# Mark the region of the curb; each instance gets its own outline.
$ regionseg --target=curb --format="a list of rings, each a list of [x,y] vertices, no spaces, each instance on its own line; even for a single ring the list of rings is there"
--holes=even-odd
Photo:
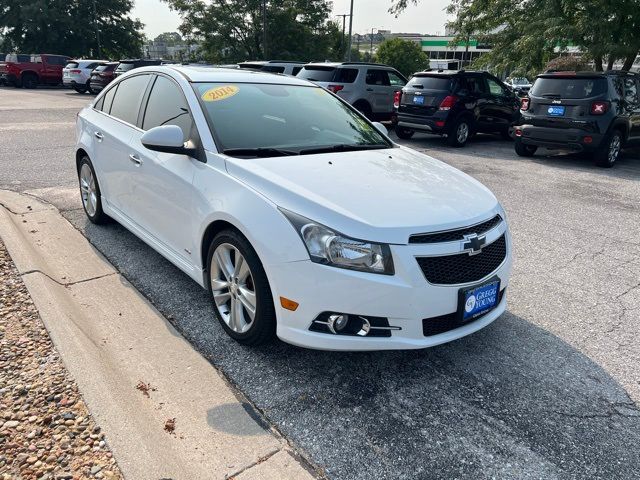
[[[138,479],[188,479],[235,478],[244,480],[259,479],[311,479],[316,477],[291,450],[284,438],[264,420],[261,416],[173,327],[55,208],[32,197],[0,189],[0,234],[66,367],[75,379],[90,410],[102,429],[125,478]]]

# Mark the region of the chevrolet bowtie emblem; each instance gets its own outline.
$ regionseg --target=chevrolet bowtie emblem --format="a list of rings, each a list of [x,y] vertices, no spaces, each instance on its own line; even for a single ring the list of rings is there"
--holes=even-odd
[[[467,252],[471,255],[479,254],[486,243],[486,235],[479,236],[475,234],[465,235],[465,240],[463,244],[463,251]]]

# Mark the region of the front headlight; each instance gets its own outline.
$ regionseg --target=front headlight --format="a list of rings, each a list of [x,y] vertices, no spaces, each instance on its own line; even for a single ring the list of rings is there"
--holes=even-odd
[[[321,224],[287,210],[280,208],[280,210],[291,223],[298,233],[303,241],[313,262],[341,268],[391,275],[395,273],[389,245],[355,239],[342,235]]]

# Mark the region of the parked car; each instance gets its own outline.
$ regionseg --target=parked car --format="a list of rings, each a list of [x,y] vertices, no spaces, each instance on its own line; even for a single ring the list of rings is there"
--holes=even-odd
[[[640,74],[621,71],[608,71],[603,73],[591,72],[560,72],[539,75],[529,93],[529,97],[521,100],[522,119],[513,130],[516,153],[521,156],[533,156],[539,147],[569,150],[588,153],[599,167],[613,167],[625,145],[640,144]]]
[[[77,59],[69,62],[63,69],[63,85],[72,88],[79,93],[86,93],[84,92],[94,93],[91,88],[90,83],[90,77],[93,70],[98,67],[106,64],[107,60],[97,60]]]
[[[36,55],[16,54],[9,54],[0,68],[0,76],[6,83],[11,84],[17,87],[32,88],[36,88],[39,84],[50,85],[59,85],[62,81],[62,67],[68,63],[69,58],[61,55],[41,54]]]
[[[114,72],[114,78],[115,78],[129,71],[134,69],[139,68],[146,66],[152,66],[161,65],[163,61],[159,59],[128,59],[120,61]]]
[[[103,65],[96,67],[91,73],[89,83],[90,81],[90,89],[92,93],[98,93],[104,88],[115,78],[114,75],[116,67],[119,65],[119,62],[110,62]]]
[[[505,138],[509,138],[509,128],[519,117],[519,101],[513,92],[497,78],[485,71],[439,71],[417,72],[396,97],[394,103],[398,114],[394,117],[395,131],[399,138],[410,139],[416,131],[447,136],[447,141],[451,146],[462,147],[475,132],[501,133]]]
[[[381,124],[371,122],[340,98],[304,79],[237,70],[173,66],[145,67],[117,78],[78,114],[76,159],[82,203],[89,220],[98,224],[114,218],[211,293],[213,314],[228,334],[241,343],[256,345],[276,336],[295,345],[332,350],[370,350],[422,348],[454,340],[485,327],[505,311],[512,249],[505,213],[493,194],[471,177],[424,154],[392,143]]]
[[[407,79],[398,71],[384,64],[349,62],[332,63],[331,62],[306,64],[296,76],[311,81],[326,88],[347,101],[370,119],[387,120],[391,118],[393,110],[394,95],[407,83]]]
[[[532,85],[530,81],[525,77],[511,77],[506,80],[506,84],[515,92],[518,97],[523,97],[527,95]]]
[[[273,73],[277,73],[296,76],[305,63],[306,62],[274,60],[268,61],[252,61],[242,62],[237,65],[241,69]]]

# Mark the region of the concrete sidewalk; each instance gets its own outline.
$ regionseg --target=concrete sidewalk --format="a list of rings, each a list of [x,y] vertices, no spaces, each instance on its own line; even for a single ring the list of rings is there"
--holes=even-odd
[[[64,219],[55,208],[32,197],[0,190],[0,233],[67,368],[76,380],[85,400],[98,423],[102,428],[125,477],[131,479],[220,479],[233,477],[240,479],[311,479],[316,475],[298,456],[294,456],[288,444],[222,376],[182,338],[169,322],[90,245],[87,240]],[[146,394],[136,387],[141,383],[150,386]],[[176,430],[169,432],[166,427],[174,418]]]

